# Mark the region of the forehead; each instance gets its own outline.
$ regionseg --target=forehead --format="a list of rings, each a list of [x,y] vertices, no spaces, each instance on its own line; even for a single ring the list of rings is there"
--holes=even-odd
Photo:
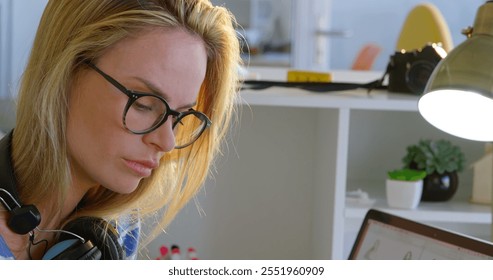
[[[164,28],[160,27],[146,29],[131,35],[107,49],[98,61],[98,65],[108,72],[130,83],[134,80],[145,80],[150,82],[160,91],[173,95],[176,100],[178,96],[184,98],[198,92],[205,77],[207,62],[205,44],[201,38],[180,28]]]
[[[206,59],[205,44],[201,38],[181,28],[152,27],[140,30],[131,34],[107,49],[101,59],[108,58],[113,58],[112,63],[117,63],[121,66],[125,65],[135,67],[143,65],[149,65],[146,67],[157,67],[172,63],[181,64],[175,62],[202,62]]]

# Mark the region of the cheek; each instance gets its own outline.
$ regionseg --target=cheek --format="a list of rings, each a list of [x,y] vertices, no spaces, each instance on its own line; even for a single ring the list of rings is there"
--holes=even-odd
[[[78,176],[77,180],[87,181],[92,184],[103,184],[105,174],[109,174],[114,173],[113,169],[120,150],[122,149],[121,145],[128,135],[123,127],[121,115],[125,104],[117,98],[111,100],[103,95],[109,95],[112,93],[100,93],[80,90],[82,91],[73,91],[69,105],[69,110],[67,124],[67,137],[69,153],[74,170],[74,176]]]
[[[125,96],[121,96],[111,91],[104,91],[107,89],[103,87],[100,91],[96,86],[92,87],[75,86],[71,93],[71,97],[69,102],[68,117],[68,133],[75,136],[75,140],[80,139],[88,140],[87,138],[95,139],[100,138],[108,134],[112,134],[123,129],[122,116],[126,101]]]

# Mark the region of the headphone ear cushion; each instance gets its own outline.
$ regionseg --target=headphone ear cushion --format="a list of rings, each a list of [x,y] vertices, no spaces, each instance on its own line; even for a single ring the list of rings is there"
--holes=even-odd
[[[89,240],[83,243],[78,239],[68,239],[57,243],[46,252],[42,259],[47,260],[97,260],[101,259],[101,251]]]
[[[39,225],[41,221],[41,217],[40,213],[37,208],[33,205],[25,205],[21,207],[12,208],[8,222],[9,228],[16,233],[22,235],[26,234],[33,230]]]
[[[102,219],[94,217],[80,217],[66,224],[63,230],[79,235],[87,241],[91,241],[101,252],[101,259],[106,260],[120,260],[124,259],[124,254],[122,246],[120,246],[118,233],[113,226]],[[58,242],[69,239],[73,239],[74,236],[66,233],[62,233],[59,238]]]

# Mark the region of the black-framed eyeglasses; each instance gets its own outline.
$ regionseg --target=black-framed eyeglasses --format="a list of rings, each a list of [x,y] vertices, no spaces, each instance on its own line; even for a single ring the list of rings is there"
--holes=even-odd
[[[123,116],[123,123],[125,128],[132,133],[141,135],[152,132],[159,127],[171,116],[174,120],[172,125],[175,137],[175,148],[178,149],[186,147],[190,145],[199,138],[202,134],[211,124],[210,119],[203,113],[193,109],[183,112],[179,112],[171,109],[165,99],[156,94],[140,92],[128,89],[90,62],[86,63],[121,92],[128,96],[128,101],[124,109]]]

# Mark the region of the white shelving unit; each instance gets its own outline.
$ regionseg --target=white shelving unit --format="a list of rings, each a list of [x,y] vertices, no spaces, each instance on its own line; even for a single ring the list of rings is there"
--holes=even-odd
[[[458,139],[441,132],[427,124],[417,112],[417,96],[376,91],[368,95],[364,89],[326,93],[312,93],[296,89],[276,87],[258,91],[246,90],[241,92],[238,120],[232,129],[222,156],[217,160],[215,170],[197,199],[201,207],[200,216],[194,203],[190,203],[178,216],[163,235],[151,243],[149,255],[155,253],[161,244],[179,244],[183,247],[194,246],[202,259],[274,259],[346,259],[366,210],[373,207],[405,217],[485,239],[490,239],[491,210],[489,206],[468,203],[472,188],[472,170],[467,168],[459,174],[459,189],[451,201],[421,203],[416,210],[401,210],[388,208],[385,199],[385,187],[386,171],[403,166],[401,160],[408,145],[417,143],[420,138],[445,138],[460,146],[469,164],[483,156],[484,144]],[[340,72],[333,72],[334,81],[368,82],[380,77],[381,73],[365,72]],[[250,73],[264,80],[283,80],[287,69],[272,68],[252,68]],[[358,189],[367,192],[375,204],[358,205],[346,202],[346,191]],[[148,258],[144,253],[140,258]]]
[[[388,169],[401,167],[392,164],[401,164],[394,159],[401,159],[405,152],[406,143],[395,143],[390,136],[381,135],[383,140],[358,137],[362,130],[376,131],[385,129],[380,122],[372,123],[372,119],[379,120],[388,113],[392,119],[402,117],[413,120],[409,125],[404,122],[401,126],[390,123],[388,133],[393,135],[406,134],[408,130],[416,130],[423,135],[414,135],[416,140],[422,137],[451,137],[427,126],[417,112],[417,96],[376,91],[369,94],[364,90],[355,90],[327,93],[311,93],[296,89],[276,87],[259,91],[245,90],[241,94],[244,113],[248,107],[255,118],[255,110],[279,112],[283,110],[298,109],[315,112],[308,121],[314,124],[315,137],[310,146],[314,147],[312,188],[312,244],[311,257],[315,259],[343,259],[347,257],[348,249],[355,236],[355,231],[369,208],[373,207],[415,220],[433,224],[452,223],[465,233],[469,233],[467,229],[472,225],[478,225],[489,228],[492,219],[490,206],[484,205],[472,204],[467,201],[471,183],[470,177],[462,182],[463,195],[458,194],[449,202],[421,202],[417,210],[401,210],[388,208],[385,201],[384,185],[385,173]],[[364,151],[370,150],[377,163],[369,173],[377,169],[381,179],[375,180],[375,174],[354,174],[366,168],[354,166],[359,156],[357,150],[364,145],[369,145]],[[347,190],[361,188],[377,201],[370,205],[353,205],[345,202],[345,194]],[[379,77],[381,73],[334,72],[334,81],[368,82]],[[462,145],[468,159],[472,161],[480,156],[483,144],[454,139],[454,143]],[[286,70],[280,69],[250,69],[263,79],[272,80],[279,80],[283,78]],[[395,145],[402,150],[387,155],[394,160],[391,164],[385,162],[386,148]],[[489,236],[490,232],[481,232],[480,235]],[[245,161],[244,166],[256,163]],[[274,127],[271,133],[277,133]],[[385,139],[389,139],[389,143],[385,143]],[[408,140],[413,143],[413,139]]]

